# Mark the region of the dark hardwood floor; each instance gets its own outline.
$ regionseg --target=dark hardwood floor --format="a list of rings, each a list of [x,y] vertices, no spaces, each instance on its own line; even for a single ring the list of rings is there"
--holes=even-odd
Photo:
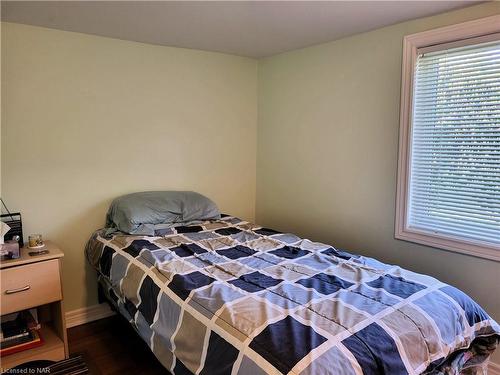
[[[92,375],[145,374],[170,374],[167,370],[160,364],[147,346],[129,324],[120,315],[107,318],[69,329],[68,334],[70,354],[83,354],[86,362]]]

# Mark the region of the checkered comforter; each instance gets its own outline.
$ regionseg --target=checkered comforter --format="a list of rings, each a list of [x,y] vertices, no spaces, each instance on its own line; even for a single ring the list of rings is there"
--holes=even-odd
[[[271,374],[415,374],[424,372],[454,374],[484,361],[496,346],[500,327],[474,301],[460,291],[431,277],[415,273],[368,258],[349,254],[329,246],[257,226],[230,216],[225,216],[220,220],[159,230],[156,237],[116,234],[106,238],[103,231],[96,232],[87,244],[86,253],[91,264],[97,269],[100,282],[120,313],[131,322],[162,364],[174,374],[233,374],[248,375]]]

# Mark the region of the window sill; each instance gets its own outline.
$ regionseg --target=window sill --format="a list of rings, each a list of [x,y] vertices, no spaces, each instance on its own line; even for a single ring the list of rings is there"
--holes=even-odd
[[[438,248],[439,249],[451,251],[500,262],[500,246],[498,246],[478,241],[460,239],[452,236],[448,236],[431,233],[420,230],[409,228],[396,230],[395,238],[398,239]]]

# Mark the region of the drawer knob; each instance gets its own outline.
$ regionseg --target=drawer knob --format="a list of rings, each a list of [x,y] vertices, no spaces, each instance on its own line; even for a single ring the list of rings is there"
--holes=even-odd
[[[29,290],[30,289],[30,285],[26,285],[26,286],[20,288],[7,290],[6,289],[5,294],[13,294]]]

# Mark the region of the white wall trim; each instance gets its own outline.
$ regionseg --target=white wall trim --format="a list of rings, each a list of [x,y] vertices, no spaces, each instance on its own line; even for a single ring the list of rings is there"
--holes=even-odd
[[[73,310],[65,313],[66,327],[69,328],[111,316],[115,314],[111,309],[108,304],[104,303]]]
[[[490,361],[488,367],[488,374],[491,375],[500,375],[500,364]]]

